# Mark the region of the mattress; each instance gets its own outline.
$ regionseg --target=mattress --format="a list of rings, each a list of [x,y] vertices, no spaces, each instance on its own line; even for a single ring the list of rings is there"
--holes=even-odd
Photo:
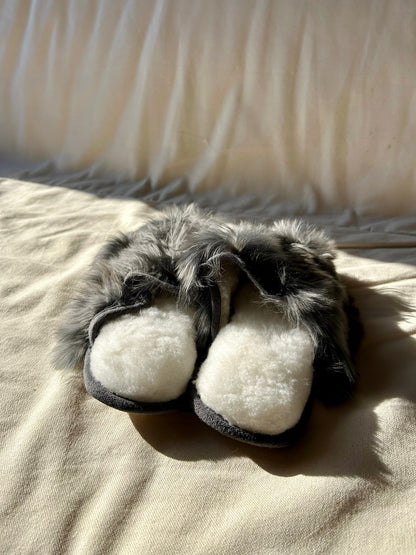
[[[416,552],[416,468],[416,196],[414,150],[416,131],[414,52],[416,8],[412,1],[233,1],[43,1],[5,0],[0,3],[0,431],[0,552],[26,554],[294,554],[408,554]],[[284,217],[297,217],[325,228],[339,246],[336,264],[360,310],[365,333],[357,358],[360,381],[352,400],[330,409],[315,401],[306,435],[293,447],[278,450],[254,447],[223,437],[186,412],[163,415],[128,415],[105,406],[86,394],[80,369],[55,369],[50,356],[66,304],[99,247],[116,232],[134,230],[164,206],[194,202],[230,218],[269,222]]]

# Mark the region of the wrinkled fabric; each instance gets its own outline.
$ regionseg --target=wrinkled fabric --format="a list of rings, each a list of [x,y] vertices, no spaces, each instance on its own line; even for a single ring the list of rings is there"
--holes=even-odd
[[[414,464],[416,439],[416,200],[414,149],[416,134],[416,4],[409,0],[272,1],[225,0],[95,0],[0,0],[0,552],[25,554],[173,554],[408,554],[416,552],[416,473]],[[306,436],[294,447],[276,451],[251,447],[223,437],[188,413],[129,416],[101,404],[86,393],[80,369],[56,371],[50,358],[65,305],[98,249],[110,235],[135,229],[164,205],[193,202],[229,217],[269,222],[287,216],[300,217],[325,228],[341,248],[336,263],[360,309],[365,333],[357,361],[361,381],[352,399],[340,407],[326,408],[316,401]]]
[[[280,199],[301,199],[309,211],[338,204],[366,212],[413,213],[416,199],[414,152],[416,136],[416,73],[413,66],[416,49],[416,4],[410,0],[342,1],[228,0],[148,0],[144,2],[113,0],[71,0],[52,1],[3,0],[0,6],[0,152],[50,161],[56,169],[70,171],[88,167],[93,175],[113,174],[118,179],[149,179],[152,188],[160,188],[179,177],[185,179],[188,190],[196,192],[223,186],[234,196],[251,190],[277,194]]]
[[[44,183],[4,179],[0,183],[0,294],[1,302],[0,339],[1,404],[0,480],[2,493],[0,509],[0,545],[3,553],[202,553],[303,553],[412,553],[416,548],[415,511],[416,379],[416,220],[411,218],[367,219],[342,213],[312,218],[355,248],[341,250],[336,264],[361,310],[365,336],[357,359],[361,380],[353,399],[340,407],[326,408],[315,402],[306,436],[295,447],[279,450],[255,448],[230,440],[210,429],[188,412],[169,415],[128,415],[101,404],[85,393],[81,371],[56,371],[51,362],[52,339],[67,301],[100,245],[114,232],[134,229],[155,212],[149,204],[132,198],[101,196],[111,182],[78,179],[75,188]],[[241,210],[236,199],[235,214]]]

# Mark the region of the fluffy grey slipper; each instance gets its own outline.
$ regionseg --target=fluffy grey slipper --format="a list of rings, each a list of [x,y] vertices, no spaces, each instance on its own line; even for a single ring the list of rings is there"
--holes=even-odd
[[[174,208],[162,213],[135,232],[117,237],[104,246],[94,261],[76,296],[70,305],[60,332],[55,357],[58,367],[75,366],[84,359],[84,379],[87,390],[99,400],[118,409],[134,412],[155,412],[184,407],[184,395],[197,365],[205,358],[206,352],[219,327],[221,306],[219,289],[216,284],[194,291],[185,297],[180,294],[177,261],[202,226],[206,229],[220,225],[214,217],[207,214],[202,218],[199,211],[192,206],[183,209]]]
[[[356,373],[352,358],[360,331],[356,312],[333,266],[334,250],[332,244],[322,232],[295,222],[284,221],[269,227],[244,224],[229,227],[228,234],[218,233],[216,239],[202,229],[195,244],[181,262],[187,270],[182,276],[182,284],[190,290],[215,283],[223,290],[233,274],[233,294],[229,296],[231,317],[215,338],[192,386],[194,412],[206,423],[225,435],[256,445],[283,446],[292,442],[303,430],[309,415],[313,393],[327,404],[335,404],[349,397],[356,382]]]

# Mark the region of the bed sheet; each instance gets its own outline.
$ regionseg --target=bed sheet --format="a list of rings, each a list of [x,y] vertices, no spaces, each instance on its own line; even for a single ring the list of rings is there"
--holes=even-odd
[[[361,217],[350,210],[309,216],[310,220],[325,226],[343,246],[336,264],[348,283],[362,315],[366,334],[357,358],[361,379],[353,399],[341,407],[327,408],[315,402],[307,434],[296,446],[278,451],[247,446],[218,435],[189,414],[149,416],[124,414],[98,403],[85,392],[80,371],[56,371],[50,359],[54,333],[74,286],[102,242],[117,230],[134,230],[166,202],[194,200],[230,215],[270,219],[282,216],[282,205],[254,201],[252,197],[228,203],[215,195],[190,198],[174,188],[155,193],[142,182],[119,185],[79,175],[74,178],[42,178],[22,172],[20,178],[4,177],[0,183],[0,297],[1,301],[0,336],[1,398],[0,409],[0,549],[3,553],[174,554],[331,553],[414,553],[416,549],[415,513],[416,509],[415,453],[416,439],[416,218],[406,217],[383,219]],[[290,215],[291,206],[284,207],[285,215]]]

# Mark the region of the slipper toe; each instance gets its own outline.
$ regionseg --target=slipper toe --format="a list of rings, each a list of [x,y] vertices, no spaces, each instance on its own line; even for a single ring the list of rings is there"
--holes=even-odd
[[[93,395],[103,401],[122,410],[133,410],[147,412],[163,411],[183,395],[193,374],[197,355],[192,308],[177,307],[175,297],[164,295],[157,298],[151,306],[143,308],[137,313],[126,313],[103,322],[90,348],[84,370]],[[124,406],[120,399],[131,401]]]
[[[238,427],[250,433],[277,436],[296,426],[301,418],[310,395],[312,385],[314,348],[310,335],[304,327],[291,325],[284,316],[268,306],[260,303],[259,296],[252,285],[246,285],[239,292],[235,300],[235,310],[233,318],[219,333],[211,346],[208,356],[202,365],[195,381],[196,392],[200,399],[200,409],[203,405],[220,416],[231,427]],[[220,426],[224,429],[224,421]]]

